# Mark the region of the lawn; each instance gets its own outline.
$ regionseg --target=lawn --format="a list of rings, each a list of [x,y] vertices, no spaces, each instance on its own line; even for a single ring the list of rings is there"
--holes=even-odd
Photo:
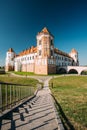
[[[32,72],[17,72],[13,71],[12,73],[20,75],[24,75],[31,76],[36,75]]]
[[[2,75],[4,76],[0,76],[0,82],[9,83],[20,84],[25,85],[29,85],[36,86],[36,85],[38,82],[36,79],[24,77],[13,77],[6,75]]]
[[[64,124],[66,129],[68,130],[72,129],[70,130],[87,130],[87,77],[85,76],[62,76],[64,77],[60,77],[52,79],[50,82],[51,84],[53,81],[53,88],[51,85],[50,87],[54,96],[56,99],[58,103],[57,105],[59,105],[58,110],[59,108],[61,118]]]
[[[12,73],[25,76],[47,76],[43,74],[36,74],[32,72],[18,72],[12,71]]]
[[[18,77],[13,77],[6,75],[1,75],[0,78],[0,95],[1,93],[0,98],[1,98],[0,101],[1,99],[0,110],[4,111],[3,110],[7,109],[6,105],[7,106],[8,106],[9,109],[10,105],[10,104],[15,105],[15,102],[17,102],[22,99],[26,98],[32,95],[34,95],[35,90],[37,89],[37,85],[38,81],[36,79],[30,78],[28,78],[24,77],[26,78]],[[8,82],[10,84],[7,84]],[[5,82],[6,84],[4,84]]]

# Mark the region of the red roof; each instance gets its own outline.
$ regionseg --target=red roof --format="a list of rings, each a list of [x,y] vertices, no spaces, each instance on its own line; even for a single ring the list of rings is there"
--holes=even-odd
[[[77,53],[77,52],[74,48],[73,50],[72,48],[71,53]]]
[[[31,48],[24,50],[17,55],[17,56],[21,56],[32,53],[36,53],[37,51],[37,47],[33,47],[33,45]]]
[[[58,48],[54,48],[54,52],[61,55],[71,58],[69,54],[57,49]]]
[[[44,27],[41,32],[38,33],[38,35],[43,34],[51,34],[49,35],[53,36],[50,32],[46,27]]]

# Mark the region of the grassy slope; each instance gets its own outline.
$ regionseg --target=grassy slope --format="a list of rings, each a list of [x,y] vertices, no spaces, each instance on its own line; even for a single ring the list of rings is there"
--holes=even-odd
[[[19,86],[16,87],[15,92],[18,96],[19,89],[21,88],[21,98],[24,98],[25,96],[25,91],[26,93],[26,97],[28,94],[28,97],[30,93],[30,97],[37,88],[37,85],[38,81],[32,78],[24,78],[20,77],[22,78],[18,77],[11,77],[7,75],[3,75],[1,76],[0,77],[0,82],[7,83],[12,83],[16,84],[29,85],[27,86],[20,86],[22,87]],[[2,106],[4,107],[6,104],[6,99],[5,101],[6,97],[6,86],[2,85]],[[9,105],[10,101],[9,103],[10,99],[10,86],[8,84],[7,92],[8,98],[7,99]],[[13,96],[14,91],[13,90],[13,86],[11,86],[11,92],[12,98],[12,102],[14,102],[15,98],[14,94]],[[32,87],[32,90],[31,88],[29,92],[28,86],[29,87]],[[18,98],[15,99],[18,100]],[[17,88],[18,87],[18,90]],[[34,90],[33,88],[34,87]]]
[[[31,78],[28,78],[16,77],[5,76],[7,75],[3,76],[0,76],[0,82],[14,83],[16,84],[29,85],[27,84],[34,86],[39,82],[35,79]]]
[[[36,74],[32,72],[17,72],[13,71],[12,73],[18,74],[18,75],[31,76],[44,76],[44,74]],[[46,76],[46,75],[45,74],[45,76]]]
[[[51,79],[51,83],[53,80],[53,88],[51,88],[52,91],[57,100],[61,106],[65,114],[74,126],[76,130],[81,130],[79,129],[84,130],[82,129],[86,130],[87,128],[87,77],[83,76],[65,76],[67,77],[62,77],[56,78],[52,80]]]

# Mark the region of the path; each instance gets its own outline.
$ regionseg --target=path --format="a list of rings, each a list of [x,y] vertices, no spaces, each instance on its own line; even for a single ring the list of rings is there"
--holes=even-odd
[[[43,90],[41,90],[37,93],[36,97],[26,102],[19,107],[17,108],[6,117],[4,118],[6,119],[2,120],[1,125],[2,123],[1,127],[1,130],[64,130],[63,127],[60,127],[61,122],[58,122],[57,116],[56,116],[54,107],[53,98],[52,100],[50,89],[48,87],[48,81],[52,78],[50,77],[49,77],[44,80],[44,86]]]
[[[28,76],[18,75],[11,72],[9,72],[10,76],[14,77],[18,77],[31,78],[37,79],[38,81],[44,83],[47,79],[48,81],[50,77],[51,80],[52,76],[43,76],[35,75],[31,76],[27,75]]]

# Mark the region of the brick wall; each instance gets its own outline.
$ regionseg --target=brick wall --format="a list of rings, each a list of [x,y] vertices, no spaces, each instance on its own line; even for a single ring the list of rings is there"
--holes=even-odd
[[[34,64],[33,63],[31,64],[26,64],[28,65],[24,64],[22,66],[22,70],[20,71],[29,72],[34,72]]]
[[[56,72],[56,66],[54,65],[48,65],[48,74],[55,74]]]
[[[13,71],[14,69],[14,67],[13,66],[9,66],[9,65],[5,67],[5,71]]]
[[[43,74],[47,75],[48,74],[47,65],[38,65],[40,66],[36,65],[35,66],[35,74]]]

